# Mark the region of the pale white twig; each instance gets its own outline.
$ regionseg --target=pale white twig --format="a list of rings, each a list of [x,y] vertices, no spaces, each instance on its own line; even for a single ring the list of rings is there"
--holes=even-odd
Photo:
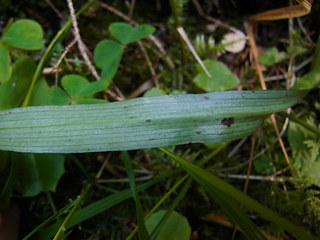
[[[100,80],[101,78],[95,69],[90,60],[85,50],[85,46],[81,38],[79,29],[77,23],[74,9],[73,5],[72,0],[67,0],[68,6],[70,13],[74,30],[74,34],[76,41],[77,41],[79,50],[85,61],[88,67],[94,76],[97,80]]]
[[[178,27],[177,30],[180,35],[183,39],[189,48],[193,55],[196,59],[197,61],[203,69],[209,78],[210,76],[211,78],[211,75],[203,63],[199,56],[196,52],[193,46],[188,38],[186,33],[182,27]]]

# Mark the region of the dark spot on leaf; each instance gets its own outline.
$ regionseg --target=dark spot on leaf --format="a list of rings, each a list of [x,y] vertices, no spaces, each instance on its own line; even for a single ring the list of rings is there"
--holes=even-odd
[[[206,96],[207,97],[204,97],[205,100],[209,100],[210,98]]]
[[[197,131],[196,134],[201,134],[201,132],[199,131]]]
[[[129,118],[131,119],[135,117],[131,116]]]
[[[8,114],[11,114],[13,112],[8,112]]]
[[[217,134],[220,136],[224,134],[222,133]]]
[[[234,118],[232,117],[228,118],[225,118],[221,120],[221,124],[223,125],[227,125],[229,128],[234,122]]]
[[[148,122],[151,122],[151,119],[147,119],[144,121]]]

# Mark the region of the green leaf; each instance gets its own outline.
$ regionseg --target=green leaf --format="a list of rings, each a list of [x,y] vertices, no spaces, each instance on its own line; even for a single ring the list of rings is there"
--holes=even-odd
[[[198,73],[194,79],[193,80],[194,83],[200,88],[208,92],[215,91],[223,91],[233,89],[237,87],[239,83],[239,81],[238,77],[231,72],[222,62],[207,59],[203,62],[209,73],[210,73],[211,77],[208,76],[204,71],[198,63],[197,67]]]
[[[277,48],[276,47],[272,47],[265,52],[259,56],[259,62],[267,66],[271,66],[288,58],[287,54],[284,52],[279,52]]]
[[[47,105],[48,97],[48,93],[50,88],[45,79],[42,76],[36,83],[33,89],[29,104],[31,106],[36,106]]]
[[[14,153],[13,156],[19,163],[18,181],[17,188],[23,196],[34,196],[38,194],[43,191],[55,191],[57,185],[60,178],[64,172],[64,163],[65,159],[64,155],[58,154],[44,154]]]
[[[164,95],[167,93],[161,89],[154,87],[152,88],[145,93],[144,96],[145,97],[155,96]]]
[[[46,105],[66,105],[70,103],[70,100],[66,93],[63,90],[57,86],[53,86],[49,88],[47,94]]]
[[[320,86],[320,69],[316,69],[306,74],[300,79],[299,79],[291,89],[293,90],[304,89],[313,89]]]
[[[116,23],[112,23],[109,28],[110,31],[113,37],[114,37],[123,44],[128,44],[136,41],[148,36],[149,35],[155,32],[155,28],[152,26],[147,24],[141,25],[134,27],[126,23],[122,22],[118,22]]]
[[[67,75],[62,78],[62,85],[68,94],[73,97],[78,97],[91,95],[101,91],[109,86],[109,82],[105,80],[90,82],[86,79],[81,76],[72,74],[71,75]]]
[[[38,50],[43,48],[44,47],[43,40],[43,31],[41,25],[36,22],[32,20],[26,19],[21,19],[23,20],[19,20],[12,24],[2,37],[3,40],[10,46],[28,50]]]
[[[272,163],[272,159],[264,155],[254,161],[253,164],[256,172],[261,173],[263,171],[265,171],[265,174],[269,175],[273,172]]]
[[[137,216],[138,226],[138,235],[139,239],[146,240],[150,239],[144,222],[144,215],[142,211],[142,208],[140,199],[136,187],[133,169],[132,167],[131,160],[129,156],[128,152],[122,152],[122,157],[124,162],[128,177],[130,185],[131,193],[134,199],[135,203]]]
[[[271,90],[267,91],[239,91],[217,92],[202,94],[161,95],[163,96],[144,97],[125,101],[102,104],[27,107],[0,111],[0,150],[6,150],[28,152],[39,152],[66,153],[129,150],[190,143],[205,142],[225,142],[240,138],[252,133],[268,115],[289,107],[296,103],[305,95],[306,91],[284,91]]]
[[[35,65],[31,58],[24,56],[16,61],[13,65],[11,77],[9,81],[0,85],[0,109],[12,108],[19,106],[22,102],[26,94],[26,91],[32,79],[35,69]]]
[[[191,232],[191,228],[189,224],[187,219],[179,213],[175,211],[173,211],[170,215],[169,217],[163,225],[157,237],[156,236],[156,240],[173,240],[190,239]],[[146,227],[149,233],[150,234],[155,228],[159,223],[165,214],[167,210],[160,210],[151,215],[149,219],[146,222]]]
[[[114,76],[117,70],[121,60],[123,52],[123,46],[120,44],[114,41],[110,40],[101,40],[97,45],[94,51],[94,60],[97,66],[101,68],[102,70],[102,79],[106,81],[107,81],[111,80]]]
[[[9,81],[11,74],[12,69],[11,66],[11,61],[9,53],[6,47],[4,47],[0,42],[0,84]]]

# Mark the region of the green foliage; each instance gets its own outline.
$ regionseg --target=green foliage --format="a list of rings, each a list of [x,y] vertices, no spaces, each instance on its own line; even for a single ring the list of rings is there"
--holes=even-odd
[[[320,168],[320,153],[319,149],[320,143],[320,137],[296,123],[290,121],[288,136],[289,142],[292,149],[292,154],[294,161],[294,166],[296,177],[303,183],[307,185],[315,185],[320,186],[320,174],[319,176]],[[311,125],[315,120],[311,118],[306,121]]]
[[[17,60],[13,65],[12,70],[12,74],[9,81],[5,82],[0,85],[0,109],[5,109],[9,108],[18,107],[22,102],[26,94],[26,91],[31,81],[36,67],[33,61],[29,57],[25,56]]]
[[[200,65],[197,65],[197,69],[198,73],[193,80],[194,83],[200,88],[208,92],[215,91],[224,91],[236,88],[240,82],[237,76],[232,73],[222,62],[208,59],[204,61],[204,64],[211,76],[208,76],[201,67]]]
[[[293,90],[302,89],[312,89],[316,88],[320,86],[320,69],[316,69],[314,70],[309,72],[299,79],[291,89]]]
[[[265,52],[259,56],[259,62],[265,65],[266,66],[271,66],[284,60],[288,58],[287,54],[284,52],[279,52],[277,48],[275,47],[271,47],[273,48],[270,48]]]
[[[118,68],[123,52],[123,46],[120,44],[114,41],[106,39],[99,42],[96,47],[94,51],[94,60],[97,66],[101,68],[102,70],[102,79],[106,81],[108,81],[113,78]]]
[[[175,211],[173,211],[170,215],[169,217],[163,225],[158,235],[155,239],[156,240],[169,240],[167,239],[173,240],[190,239],[191,233],[191,228],[189,224],[187,219],[179,213]],[[166,212],[166,210],[159,210],[151,215],[149,219],[146,222],[146,226],[149,233],[151,233],[155,227],[159,224],[160,220],[162,219]]]
[[[44,47],[43,40],[43,32],[42,28],[39,23],[36,22],[32,20],[27,19],[23,19],[17,21],[11,25],[7,31],[3,34],[2,39],[5,43],[13,47],[19,48],[27,50],[39,50],[43,48]]]
[[[115,38],[123,44],[128,44],[136,41],[146,37],[151,34],[155,32],[155,28],[153,26],[145,24],[134,27],[126,23],[119,22],[117,23],[112,23],[109,28],[110,31],[113,37]]]
[[[57,185],[60,178],[64,172],[64,168],[65,156],[60,154],[39,154],[17,153],[13,154],[14,161],[19,161],[19,168],[17,176],[17,190],[24,196],[34,196],[44,191],[55,191]]]
[[[100,81],[92,82],[90,82],[86,79],[78,75],[65,75],[62,79],[61,81],[62,85],[68,94],[73,97],[81,97],[91,95],[101,91],[106,88],[109,84],[109,82],[104,79]]]
[[[247,196],[225,181],[213,175],[211,171],[224,175],[242,174],[247,170],[243,167],[249,147],[246,141],[238,152],[229,157],[229,151],[237,144],[192,144],[196,142],[229,141],[247,135],[256,129],[269,114],[292,105],[301,100],[307,91],[239,91],[203,94],[167,95],[172,94],[224,91],[238,87],[240,80],[223,63],[215,59],[218,54],[221,61],[227,60],[235,72],[241,72],[238,60],[240,55],[224,54],[225,43],[215,44],[224,30],[217,29],[207,40],[204,36],[205,27],[198,18],[187,14],[188,0],[170,0],[172,17],[159,20],[152,9],[140,15],[135,13],[134,18],[138,21],[156,22],[158,31],[155,35],[164,45],[167,53],[158,50],[150,39],[143,42],[158,78],[157,86],[150,88],[150,73],[143,56],[135,44],[130,44],[156,32],[152,25],[132,26],[126,23],[120,23],[108,14],[100,15],[99,4],[89,1],[78,11],[77,16],[90,6],[83,19],[78,17],[80,30],[89,50],[94,49],[93,57],[95,65],[101,70],[101,81],[93,81],[78,52],[73,49],[61,63],[57,75],[42,75],[43,67],[54,66],[69,38],[66,34],[72,25],[71,20],[67,21],[48,45],[44,48],[43,31],[38,22],[26,19],[8,21],[0,41],[0,119],[0,149],[33,152],[27,153],[0,151],[0,210],[6,209],[12,198],[31,196],[29,208],[32,221],[24,217],[23,232],[34,229],[25,239],[32,238],[34,233],[39,231],[36,239],[47,239],[68,237],[80,239],[89,237],[115,239],[132,239],[137,231],[141,239],[167,239],[190,239],[192,229],[186,218],[176,212],[182,209],[186,216],[193,216],[192,231],[203,240],[213,236],[213,228],[198,220],[210,211],[223,212],[241,229],[242,234],[250,239],[264,239],[268,233],[278,233],[278,238],[288,238],[287,232],[301,239],[313,238],[299,226],[318,234],[319,218],[319,144],[318,119],[310,110],[312,103],[318,110],[318,105],[311,100],[302,111],[289,114],[301,117],[301,122],[290,119],[288,138],[284,135],[284,142],[290,142],[289,154],[292,158],[292,177],[286,178],[284,182],[250,183]],[[257,174],[270,176],[274,171],[287,173],[280,148],[274,143],[274,133],[269,122],[265,121],[257,134],[256,151],[267,151],[253,163]],[[277,51],[278,44],[260,56],[260,62],[266,66],[271,66],[290,57],[297,63],[304,60],[303,53],[312,51],[312,40],[307,45],[302,34],[294,30],[291,34],[293,44],[286,46],[286,53]],[[182,25],[190,37],[196,36],[194,46],[201,57],[209,58],[203,62],[212,77],[208,77],[188,52],[184,52],[182,42],[175,41],[176,27]],[[299,79],[300,73],[296,72],[298,80],[293,89],[316,89],[320,83],[318,42],[311,71]],[[55,191],[64,170],[65,156],[67,160],[67,174],[53,199],[57,207],[63,207],[45,221],[44,216],[52,215],[48,201],[41,192]],[[106,103],[106,99],[114,101],[113,94],[128,96],[136,89],[141,98],[113,103],[88,105],[94,103]],[[163,152],[145,148],[187,143],[187,145],[169,147],[174,154],[165,152],[175,160],[168,159]],[[241,86],[245,89],[256,89],[256,84],[245,80],[255,78],[246,74]],[[93,151],[137,149],[145,149],[122,153],[87,153]],[[37,17],[47,28],[46,37],[51,38],[51,21]],[[37,154],[44,149],[49,152],[83,152],[87,154]],[[157,1],[157,11],[162,13],[163,2]],[[107,171],[102,172],[100,161],[105,161]],[[242,182],[230,179],[235,186],[241,187]],[[104,185],[103,181],[120,181],[120,183]],[[268,224],[260,220],[256,213],[272,223]],[[34,108],[17,108],[28,105],[41,106]],[[132,204],[132,195],[136,205],[136,217]],[[132,230],[137,218],[139,230]],[[110,23],[108,29],[98,21]],[[124,168],[127,172],[130,188],[126,181]],[[97,94],[110,86],[109,92]],[[25,50],[42,50],[32,54]],[[113,7],[123,6],[119,0]],[[282,82],[278,82],[270,86],[282,86]],[[89,24],[82,24],[94,15]],[[266,74],[275,74],[266,68]],[[168,210],[156,212],[160,207]],[[72,106],[42,106],[49,105],[68,105]],[[82,193],[79,188],[87,185]],[[286,187],[286,191],[281,190],[280,185]],[[270,206],[277,214],[264,206]],[[289,219],[293,219],[298,225],[291,223]],[[102,174],[100,179],[93,177]],[[142,179],[142,184],[135,183]],[[142,210],[149,212],[145,215]]]
[[[8,81],[10,78],[12,69],[10,63],[10,56],[8,51],[6,47],[4,47],[0,42],[0,83],[4,83]]]
[[[272,163],[272,159],[264,155],[254,161],[253,164],[256,172],[260,173],[263,172],[267,175],[270,175],[273,171]]]

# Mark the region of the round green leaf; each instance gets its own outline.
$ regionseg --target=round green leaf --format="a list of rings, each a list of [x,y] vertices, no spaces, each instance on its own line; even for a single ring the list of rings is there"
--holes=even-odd
[[[214,60],[209,60],[209,59],[204,61],[204,64],[211,76],[211,77],[208,76],[200,66],[200,65],[197,66],[198,72],[196,76],[193,80],[196,85],[203,90],[208,91],[206,92],[217,91],[223,91],[233,89],[237,87],[239,83],[239,81],[238,77],[231,72],[226,65],[225,65],[221,62]]]
[[[34,63],[30,57],[24,56],[19,59],[13,64],[13,68],[11,76],[9,81],[0,85],[0,109],[12,108],[20,105],[26,95],[26,91],[30,84],[36,67]]]
[[[155,32],[155,28],[152,26],[147,24],[136,26],[138,27],[133,27],[127,23],[119,22],[118,23],[114,23],[110,25],[109,29],[112,35],[123,44],[128,44],[141,39]]]
[[[6,47],[4,47],[1,43],[0,45],[0,83],[3,83],[9,81],[11,74],[12,69],[10,63],[11,62],[9,53]]]
[[[43,41],[42,43],[43,37],[43,31],[41,25],[36,22],[32,20],[26,19],[22,19],[24,20],[19,20],[12,24],[8,30],[4,34],[2,38],[8,45],[19,48],[29,50],[38,50],[43,48],[44,46]]]
[[[49,88],[47,98],[47,105],[66,105],[70,103],[69,97],[67,95],[62,89],[56,86],[53,86]]]
[[[102,79],[108,81],[113,78],[118,68],[123,52],[123,46],[120,44],[114,41],[110,40],[101,40],[97,45],[94,51],[94,60],[97,66],[101,68],[102,70]]]
[[[191,228],[189,224],[187,219],[179,213],[175,211],[173,211],[169,217],[163,225],[156,239],[157,240],[173,240],[190,239],[191,232]],[[159,223],[166,212],[166,210],[161,210],[151,215],[150,217],[146,222],[146,227],[150,235],[153,230]]]
[[[64,172],[64,163],[65,159],[64,155],[60,154],[42,154],[20,153],[13,153],[13,157],[19,160],[19,172],[18,176],[19,180],[17,185],[17,189],[25,196],[34,196],[38,194],[43,191],[55,191],[57,185],[60,178]]]
[[[70,95],[73,97],[77,97],[86,96],[97,93],[98,92],[106,88],[109,84],[109,82],[104,79],[100,81],[92,82],[90,82],[86,79],[81,76],[72,74],[68,75],[67,75],[62,78],[62,85],[64,88],[68,93]]]

